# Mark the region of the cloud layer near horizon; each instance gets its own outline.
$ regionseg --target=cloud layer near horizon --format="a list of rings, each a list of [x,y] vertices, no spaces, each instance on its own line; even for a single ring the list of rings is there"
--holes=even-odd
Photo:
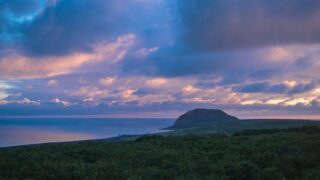
[[[272,0],[200,0],[126,0],[122,1],[86,0],[27,0],[22,3],[16,0],[0,0],[0,115],[55,115],[121,114],[125,116],[132,114],[140,114],[144,116],[174,114],[196,107],[221,108],[244,116],[295,115],[319,115],[320,99],[319,73],[320,65],[318,57],[320,53],[319,37],[320,27],[320,3],[315,0],[286,0],[282,1]]]

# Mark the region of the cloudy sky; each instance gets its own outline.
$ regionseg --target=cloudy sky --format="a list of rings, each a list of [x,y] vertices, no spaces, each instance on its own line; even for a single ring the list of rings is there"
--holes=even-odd
[[[0,116],[64,116],[85,116],[90,115],[122,117],[174,117],[182,112],[196,107],[219,108],[244,118],[271,117],[320,118],[320,0],[157,0],[0,0]]]

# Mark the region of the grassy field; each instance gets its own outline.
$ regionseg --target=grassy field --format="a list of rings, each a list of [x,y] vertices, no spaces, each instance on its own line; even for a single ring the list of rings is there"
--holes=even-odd
[[[320,127],[312,127],[294,128],[283,130],[248,130],[229,136],[222,134],[204,134],[173,136],[145,136],[132,141],[112,141],[108,142],[98,141],[92,141],[75,143],[49,144],[30,146],[0,149],[0,179],[108,179],[238,179],[316,179],[320,179]]]

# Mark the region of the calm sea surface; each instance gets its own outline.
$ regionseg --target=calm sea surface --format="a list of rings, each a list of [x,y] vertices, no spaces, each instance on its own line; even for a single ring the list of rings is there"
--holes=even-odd
[[[52,142],[60,142],[108,138],[123,135],[145,134],[150,133],[161,132],[161,129],[170,126],[174,123],[174,119],[140,119],[134,118],[132,119],[94,118],[85,119],[69,118],[6,118],[0,118],[0,147],[32,144]]]

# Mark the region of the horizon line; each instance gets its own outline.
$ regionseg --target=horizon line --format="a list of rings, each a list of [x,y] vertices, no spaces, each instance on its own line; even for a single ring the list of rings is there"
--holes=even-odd
[[[102,119],[106,118],[125,119],[132,119],[136,118],[143,119],[176,119],[181,115],[175,116],[161,116],[157,117],[151,116],[144,116],[124,115],[23,115],[19,116],[15,115],[17,116],[0,116],[0,119],[4,118],[11,119],[35,118],[36,119],[46,118],[50,119],[52,118],[61,119],[65,118],[76,119],[74,118],[83,119],[89,118],[92,119]],[[243,118],[237,117],[241,120],[313,120],[320,121],[320,115],[294,115],[288,116],[282,115],[284,116],[278,115],[273,115],[269,116],[261,116],[241,117]]]

